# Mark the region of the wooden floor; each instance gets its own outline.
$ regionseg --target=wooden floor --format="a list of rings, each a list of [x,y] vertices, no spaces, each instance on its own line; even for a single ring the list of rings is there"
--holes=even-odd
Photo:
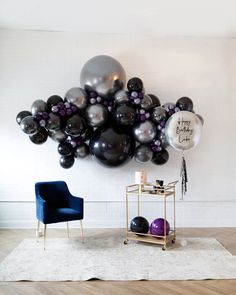
[[[85,282],[12,282],[8,283],[4,282],[0,282],[0,295],[29,295],[34,295],[43,294],[48,295],[69,294],[110,295],[172,295],[236,295],[236,280],[216,280],[194,281],[133,281],[125,282],[105,281],[94,280]],[[236,255],[236,228],[205,228],[203,229],[182,229],[178,231],[178,237],[214,237],[219,241],[234,255]],[[35,230],[6,230],[0,230],[0,261],[6,256],[25,238],[35,237]],[[85,230],[85,236],[121,235],[121,230],[116,229],[97,230],[89,229]],[[58,229],[49,229],[47,234],[48,238],[53,237],[66,237],[66,230]],[[80,234],[78,229],[70,229],[70,236],[76,236]]]

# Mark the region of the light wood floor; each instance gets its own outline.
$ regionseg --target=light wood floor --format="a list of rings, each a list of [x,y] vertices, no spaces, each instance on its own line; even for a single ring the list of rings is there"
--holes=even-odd
[[[194,281],[132,281],[126,282],[104,281],[94,280],[85,282],[12,282],[10,283],[0,282],[0,294],[3,295],[36,295],[41,294],[50,295],[67,294],[71,295],[76,294],[85,295],[83,294],[100,295],[160,295],[236,295],[236,280],[216,280]],[[182,236],[191,237],[214,237],[219,241],[234,255],[236,255],[236,228],[205,228],[203,229],[182,229],[178,231],[177,238]],[[35,230],[6,230],[0,230],[0,261],[6,256],[25,238],[35,237]],[[85,236],[121,235],[121,230],[102,229],[97,230],[88,229],[85,232]],[[46,237],[66,237],[66,230],[58,229],[49,229]],[[70,229],[70,236],[76,236],[80,234],[79,229]]]

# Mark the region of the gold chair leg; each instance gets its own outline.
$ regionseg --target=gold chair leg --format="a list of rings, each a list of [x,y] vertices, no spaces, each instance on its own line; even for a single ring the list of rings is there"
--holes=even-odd
[[[67,221],[67,236],[69,240],[69,223]]]
[[[48,225],[44,224],[44,249],[45,251],[46,238],[46,230],[47,226]]]
[[[82,243],[84,243],[84,239],[83,230],[83,224],[81,219],[80,221],[81,231]]]
[[[39,238],[38,240],[39,236],[40,226],[40,221],[38,220],[37,228],[36,233],[36,241],[39,242]]]

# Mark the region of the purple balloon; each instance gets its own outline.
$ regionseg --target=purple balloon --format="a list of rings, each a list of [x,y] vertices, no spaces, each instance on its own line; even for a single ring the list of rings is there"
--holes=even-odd
[[[150,234],[160,236],[164,236],[164,222],[165,220],[163,218],[160,218],[156,219],[151,223],[150,228]],[[166,235],[168,235],[170,230],[170,226],[168,221],[166,220]]]

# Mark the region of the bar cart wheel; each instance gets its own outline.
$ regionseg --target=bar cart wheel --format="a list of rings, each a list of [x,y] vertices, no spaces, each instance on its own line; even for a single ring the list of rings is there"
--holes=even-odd
[[[175,239],[172,239],[172,240],[173,245],[176,241]]]
[[[164,252],[166,250],[166,246],[163,246],[162,249]]]
[[[125,239],[124,242],[125,245],[129,244],[128,243],[128,239]]]

